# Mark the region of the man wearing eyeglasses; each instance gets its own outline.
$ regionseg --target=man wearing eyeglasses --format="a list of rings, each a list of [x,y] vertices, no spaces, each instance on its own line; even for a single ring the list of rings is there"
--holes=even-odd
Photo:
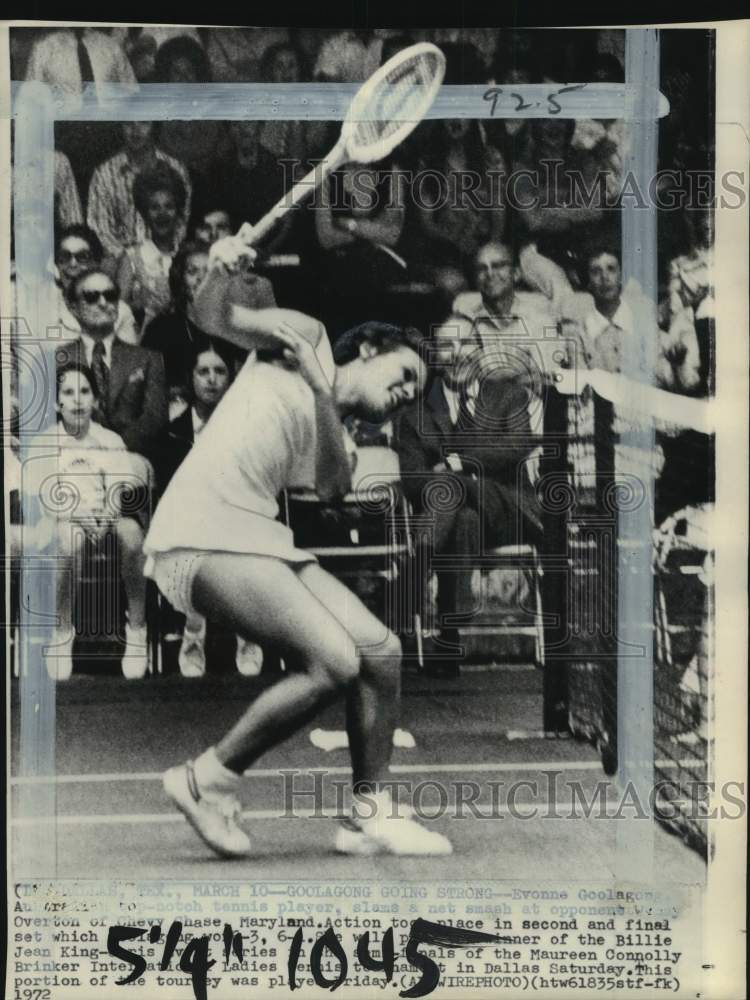
[[[485,343],[473,321],[455,314],[434,331],[426,360],[436,377],[419,405],[402,413],[396,427],[396,447],[400,458],[403,488],[420,520],[424,518],[430,532],[422,564],[428,566],[437,556],[437,619],[427,631],[435,632],[435,640],[425,643],[425,669],[429,674],[457,674],[461,649],[458,630],[450,621],[458,614],[466,614],[474,605],[471,589],[471,565],[493,547],[538,541],[541,530],[540,512],[526,466],[535,445],[529,418],[530,382],[519,377],[517,352]],[[422,580],[421,608],[428,612],[428,580]]]
[[[87,226],[80,224],[74,224],[64,227],[56,236],[55,255],[56,278],[59,289],[59,318],[63,329],[77,337],[80,333],[80,325],[68,308],[66,299],[73,281],[84,271],[101,266],[104,256],[104,249],[96,233]],[[115,335],[121,340],[131,344],[138,344],[138,333],[134,316],[128,304],[120,298],[115,326]]]
[[[128,450],[151,457],[168,420],[167,398],[163,360],[158,353],[120,341],[115,332],[120,296],[118,286],[104,270],[90,269],[79,274],[70,284],[67,297],[68,307],[80,326],[80,339],[59,348],[56,355],[58,366],[73,360],[88,365],[93,372],[100,401],[99,423],[122,436]]]

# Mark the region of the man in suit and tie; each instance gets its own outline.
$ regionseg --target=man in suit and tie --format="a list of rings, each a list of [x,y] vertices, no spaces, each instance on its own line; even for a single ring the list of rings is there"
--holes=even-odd
[[[436,375],[429,391],[418,405],[403,412],[397,425],[395,439],[400,458],[403,488],[418,518],[423,514],[430,526],[429,555],[457,557],[455,569],[437,571],[438,589],[437,601],[438,623],[471,606],[471,558],[501,545],[537,542],[541,531],[540,511],[525,465],[538,442],[532,433],[529,418],[530,387],[511,345],[483,344],[477,325],[465,317],[453,316],[435,331],[431,367]],[[442,626],[434,666],[457,654],[457,629]],[[448,673],[456,668],[448,662]]]
[[[150,459],[168,422],[168,409],[163,360],[159,354],[121,341],[116,337],[114,330],[118,310],[119,290],[112,278],[103,270],[91,269],[82,273],[72,282],[68,292],[68,307],[78,321],[81,331],[80,338],[59,348],[57,352],[58,366],[73,361],[88,365],[93,371],[100,401],[99,422],[122,437],[128,449]]]

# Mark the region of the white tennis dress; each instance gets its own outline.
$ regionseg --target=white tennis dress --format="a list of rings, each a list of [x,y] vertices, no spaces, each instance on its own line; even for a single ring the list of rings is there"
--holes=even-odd
[[[159,502],[143,550],[152,558],[177,550],[242,553],[272,556],[293,563],[315,561],[312,555],[295,547],[291,530],[275,519],[278,513],[277,498],[284,488],[315,488],[316,438],[314,394],[301,375],[276,364],[259,363],[251,355],[205,426]],[[328,339],[323,336],[316,350],[321,367],[332,384],[335,368]]]

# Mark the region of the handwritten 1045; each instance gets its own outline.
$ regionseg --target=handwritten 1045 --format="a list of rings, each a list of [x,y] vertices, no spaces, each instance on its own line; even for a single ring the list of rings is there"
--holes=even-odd
[[[420,945],[451,948],[468,948],[476,945],[501,941],[497,936],[473,930],[418,919],[413,921],[404,954],[407,960],[421,975],[416,984],[398,994],[404,998],[420,998],[432,993],[439,983],[440,969],[433,959],[419,951]],[[310,972],[316,985],[332,992],[346,982],[349,960],[338,936],[330,926],[314,943],[309,956]],[[208,972],[217,962],[209,957],[209,935],[191,937],[180,955],[178,969],[190,976],[196,1000],[206,1000]],[[148,963],[141,954],[123,947],[123,942],[138,939],[147,933],[146,928],[120,925],[114,925],[108,931],[107,948],[110,955],[132,966],[132,971],[115,984],[126,985],[139,979],[147,971]],[[392,927],[383,936],[380,959],[370,954],[368,931],[358,938],[355,958],[360,966],[369,972],[382,973],[387,983],[393,979],[396,957]],[[287,964],[289,989],[293,991],[298,988],[297,968],[303,944],[304,931],[300,926],[292,939]],[[225,964],[233,957],[241,964],[244,957],[243,936],[225,923],[223,934]],[[179,942],[183,926],[180,921],[173,921],[166,934],[159,971],[168,969]],[[338,962],[339,970],[335,978],[328,978],[323,972],[323,956],[326,951]],[[148,941],[155,945],[162,937],[161,925],[155,924],[148,930]]]

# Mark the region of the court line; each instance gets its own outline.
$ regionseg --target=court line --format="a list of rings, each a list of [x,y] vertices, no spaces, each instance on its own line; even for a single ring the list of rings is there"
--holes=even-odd
[[[11,827],[25,827],[44,825],[49,826],[140,825],[186,822],[184,815],[179,812],[137,813],[19,817],[11,820]],[[332,819],[349,818],[336,809],[325,807],[318,810],[295,810],[294,816],[285,816],[280,806],[279,809],[246,810],[241,813],[242,820],[299,819]],[[527,820],[532,819],[552,818],[567,819],[566,815],[545,817],[543,812],[550,807],[558,812],[580,807],[581,803],[572,799],[550,801],[545,799],[532,802],[518,802],[512,811],[516,818]],[[482,818],[500,818],[511,814],[510,807],[499,803],[479,802],[475,804],[481,813],[483,807],[491,807],[491,815]],[[463,808],[459,809],[456,805],[445,808],[440,817],[454,818],[459,811],[463,818],[477,818]],[[537,816],[524,815],[524,808],[533,808],[537,810]],[[433,817],[425,815],[424,819],[429,822]],[[608,804],[615,804],[617,800],[613,799]]]
[[[489,763],[485,762],[453,764],[418,764],[390,765],[389,772],[396,774],[445,773],[480,773],[555,770],[566,771],[601,770],[602,766],[599,760],[580,761],[548,761],[532,762],[526,761]],[[11,785],[22,786],[40,784],[63,784],[141,781],[160,781],[164,772],[139,772],[133,773],[111,772],[113,773],[68,774],[52,776],[20,776],[11,778]],[[339,766],[327,767],[323,764],[307,768],[288,766],[281,766],[275,769],[252,769],[243,775],[245,779],[279,777],[282,771],[293,771],[300,774],[323,771],[328,775],[349,775],[352,768]]]

